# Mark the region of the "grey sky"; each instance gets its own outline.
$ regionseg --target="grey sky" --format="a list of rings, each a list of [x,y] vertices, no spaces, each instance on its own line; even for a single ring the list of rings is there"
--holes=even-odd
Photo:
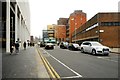
[[[87,20],[88,20],[92,17],[99,12],[118,12],[118,4],[119,0],[29,0],[30,6],[31,22],[31,35],[39,37],[40,36],[42,36],[42,30],[47,28],[47,25],[53,24],[57,24],[57,20],[61,17],[69,18],[70,14],[76,10],[81,10],[86,13],[87,13]]]

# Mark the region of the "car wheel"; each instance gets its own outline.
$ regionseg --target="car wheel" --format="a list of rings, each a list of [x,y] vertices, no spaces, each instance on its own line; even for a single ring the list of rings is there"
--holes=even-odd
[[[82,47],[81,49],[81,53],[84,53],[84,49]]]
[[[94,55],[96,55],[96,50],[94,48],[92,51],[93,56]]]

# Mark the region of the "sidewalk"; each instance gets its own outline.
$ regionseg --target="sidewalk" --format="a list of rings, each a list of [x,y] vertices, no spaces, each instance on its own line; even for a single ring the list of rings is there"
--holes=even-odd
[[[30,47],[25,50],[20,50],[19,54],[13,53],[15,54],[10,55],[10,53],[3,53],[2,58],[2,78],[49,78],[49,76],[45,67],[38,53],[35,48],[36,47]]]

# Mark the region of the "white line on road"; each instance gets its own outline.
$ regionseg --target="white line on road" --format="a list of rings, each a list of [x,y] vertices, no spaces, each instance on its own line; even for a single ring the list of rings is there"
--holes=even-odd
[[[69,67],[59,60],[50,54],[46,51],[45,52],[58,62],[71,71],[75,74],[78,76],[76,77],[82,77],[82,75],[81,75]]]
[[[98,58],[110,61],[117,62],[119,61],[113,60],[112,60],[108,57],[96,57]]]
[[[71,79],[76,78],[81,78],[78,76],[71,76],[69,77],[61,77],[61,79],[68,79],[73,78]]]

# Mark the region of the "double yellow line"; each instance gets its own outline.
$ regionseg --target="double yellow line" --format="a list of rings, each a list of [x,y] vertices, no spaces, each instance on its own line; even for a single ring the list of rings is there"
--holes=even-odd
[[[37,52],[38,50],[39,55],[41,58],[49,74],[51,79],[60,80],[62,79],[60,77],[50,64],[46,58],[44,57],[43,56],[38,48],[36,46]]]

